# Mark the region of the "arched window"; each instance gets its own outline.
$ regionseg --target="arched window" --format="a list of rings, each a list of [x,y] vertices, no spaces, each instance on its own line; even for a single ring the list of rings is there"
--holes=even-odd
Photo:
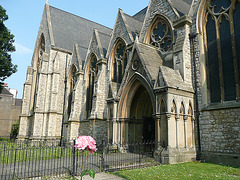
[[[39,50],[45,52],[45,39],[42,33],[41,38],[41,45],[40,46],[41,50]]]
[[[240,4],[238,0],[208,0],[205,5],[203,28],[205,40],[206,50],[206,55],[208,71],[208,87],[210,95],[210,102],[215,103],[225,101],[239,100],[239,89],[240,67],[240,25],[239,21],[240,15]]]
[[[121,83],[123,75],[124,75],[125,70],[127,63],[127,55],[126,46],[123,40],[118,40],[113,51],[112,57],[113,61],[112,67],[113,65],[112,77],[112,81],[114,82]]]
[[[87,92],[87,96],[86,107],[87,117],[89,117],[91,113],[92,107],[93,98],[94,90],[94,82],[98,71],[97,64],[97,59],[96,55],[92,54],[90,58],[90,59],[87,69],[88,67],[87,71],[88,75]]]
[[[172,50],[173,36],[172,29],[170,24],[166,18],[162,16],[159,15],[154,18],[152,23],[149,27],[148,34],[146,40],[146,42],[158,48],[160,51],[165,52]]]
[[[33,78],[35,79],[35,83],[34,81],[33,86],[35,86],[33,93],[33,97],[32,112],[33,112],[36,106],[37,100],[37,98],[38,94],[37,96],[39,85],[39,80],[40,72],[42,67],[43,59],[43,52],[45,52],[45,39],[43,34],[42,34],[40,39],[40,43],[39,43],[37,52],[36,54],[36,58],[34,66],[35,72],[34,70]]]
[[[73,91],[74,91],[77,80],[76,72],[77,72],[76,68],[77,67],[73,66],[70,74],[69,81],[69,90],[68,103],[68,107],[67,111],[68,117],[69,118],[71,113],[73,100]]]

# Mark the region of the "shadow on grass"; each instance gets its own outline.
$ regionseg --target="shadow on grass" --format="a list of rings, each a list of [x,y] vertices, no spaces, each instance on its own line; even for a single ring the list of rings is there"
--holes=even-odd
[[[228,165],[229,164],[220,163],[210,162],[206,162],[203,161],[199,163],[206,164],[217,165],[225,167],[237,168],[238,170],[240,167],[240,166]]]

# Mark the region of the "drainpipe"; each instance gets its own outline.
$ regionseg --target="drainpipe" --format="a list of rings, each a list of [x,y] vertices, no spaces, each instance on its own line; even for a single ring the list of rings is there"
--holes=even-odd
[[[66,56],[65,72],[65,78],[64,83],[65,85],[64,90],[64,94],[63,109],[62,120],[61,135],[60,145],[62,148],[63,144],[63,131],[64,117],[65,103],[66,94],[67,82],[67,75],[66,77],[67,73],[67,67],[68,53]]]
[[[197,78],[196,65],[195,48],[195,44],[194,44],[196,36],[199,34],[197,33],[191,33],[190,35],[189,33],[189,38],[192,45],[193,62],[194,70],[195,92],[195,97],[196,113],[196,114],[197,129],[199,130],[197,130],[198,136],[198,147],[199,145],[198,149],[197,160],[200,160],[201,152],[200,134],[199,117],[199,106],[198,99],[197,82]]]

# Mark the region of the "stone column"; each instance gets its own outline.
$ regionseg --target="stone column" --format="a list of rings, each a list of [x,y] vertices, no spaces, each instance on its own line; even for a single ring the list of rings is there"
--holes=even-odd
[[[168,130],[168,148],[171,147],[171,139],[169,138],[171,138],[170,134],[171,130],[171,114],[166,114],[167,120],[168,126],[167,124]]]
[[[175,116],[176,126],[176,147],[179,148],[179,138],[178,140],[179,136],[178,130],[179,131],[178,127],[179,129],[178,125],[180,117],[181,116],[177,115]]]
[[[160,128],[160,122],[161,120],[160,115],[156,115],[154,118],[155,122],[155,148],[157,149],[160,145],[160,134],[161,128],[160,130],[161,126]]]
[[[128,144],[129,143],[128,140],[128,132],[130,119],[125,119],[123,120],[124,124],[123,128],[125,129],[123,129],[124,133],[124,141],[122,141],[126,144],[127,143]]]
[[[118,138],[120,135],[117,121],[115,120],[117,120],[116,116],[117,117],[116,113],[117,115],[117,104],[115,101],[113,104],[113,144],[115,144],[119,143],[119,138]]]
[[[187,124],[188,116],[186,115],[185,114],[183,118],[184,120],[184,134],[185,140],[184,138],[185,142],[185,148],[188,148],[187,143],[187,138],[189,135],[187,132]]]
[[[194,146],[195,142],[195,132],[194,134],[195,130],[194,126],[195,124],[195,119],[193,115],[191,120],[192,124],[192,147],[195,148],[195,144]],[[199,137],[198,136],[198,138],[199,138]]]

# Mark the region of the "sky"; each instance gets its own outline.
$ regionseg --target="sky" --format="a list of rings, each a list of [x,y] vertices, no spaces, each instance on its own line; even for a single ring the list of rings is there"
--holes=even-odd
[[[18,64],[18,71],[5,80],[5,83],[8,83],[9,88],[17,89],[18,93],[17,98],[22,98],[23,90],[23,86],[26,79],[26,75],[27,67],[31,65],[31,61],[41,19],[44,7],[46,0],[0,0],[0,5],[8,12],[6,12],[10,19],[4,22],[7,27],[10,31],[15,37],[15,43],[16,51],[11,54],[13,64]],[[131,15],[135,14],[142,9],[148,6],[149,0],[48,0],[49,4],[50,5],[57,8],[71,13],[90,20],[99,23],[108,27],[113,28],[115,23],[118,10],[120,7],[124,13]]]

